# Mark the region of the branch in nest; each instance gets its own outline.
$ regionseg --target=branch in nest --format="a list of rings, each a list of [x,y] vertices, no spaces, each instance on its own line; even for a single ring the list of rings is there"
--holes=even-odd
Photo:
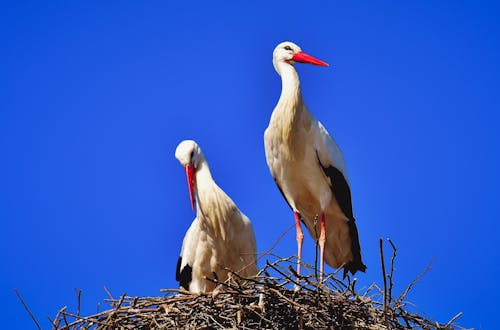
[[[423,274],[416,278],[396,300],[392,296],[393,279],[396,248],[390,240],[393,251],[390,273],[383,276],[390,281],[385,283],[383,292],[375,283],[364,292],[358,293],[355,288],[356,279],[347,285],[333,274],[323,284],[318,283],[314,269],[304,263],[304,274],[298,278],[294,270],[295,258],[278,258],[272,261],[267,261],[263,270],[254,278],[245,278],[233,272],[229,280],[222,282],[212,279],[220,288],[215,296],[211,293],[192,294],[184,290],[176,289],[161,290],[167,295],[163,297],[129,297],[124,294],[116,300],[106,288],[112,309],[86,317],[61,309],[52,324],[54,329],[110,329],[114,328],[133,329],[228,328],[254,329],[267,328],[306,329],[331,328],[400,329],[416,328],[431,329],[438,327],[443,329],[455,327],[454,323],[461,314],[457,315],[446,324],[439,324],[429,318],[405,309],[407,305],[400,303]],[[382,301],[378,300],[372,294],[374,289],[382,293]],[[299,291],[294,290],[294,286],[299,286]],[[380,258],[383,263],[383,250]]]

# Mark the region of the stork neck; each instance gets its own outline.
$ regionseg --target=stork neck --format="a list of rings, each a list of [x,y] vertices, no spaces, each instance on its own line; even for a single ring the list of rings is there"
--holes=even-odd
[[[307,111],[302,100],[299,78],[295,69],[291,64],[284,62],[280,62],[277,66],[277,70],[281,77],[282,81],[282,89],[280,98],[271,116],[269,125],[272,138],[278,140],[278,143],[283,143],[284,156],[291,160],[301,155],[300,147],[304,145],[298,132],[301,132],[297,128]]]
[[[208,164],[204,158],[199,164],[196,170],[196,184],[198,191],[201,184],[201,186],[202,186],[210,182],[213,182],[213,180]]]
[[[204,204],[208,202],[206,196],[208,196],[212,193],[215,183],[213,180],[208,164],[204,158],[199,164],[196,170],[195,191],[197,211],[197,214],[202,214],[205,219]]]
[[[228,198],[223,198],[227,195],[221,190],[214,181],[210,172],[207,162],[204,159],[197,168],[196,179],[197,216],[208,231],[210,235],[212,235],[216,238],[226,239],[226,228],[231,210],[232,201]]]
[[[280,62],[278,65],[278,71],[281,77],[282,83],[282,89],[279,101],[278,102],[278,108],[292,109],[295,110],[297,106],[302,100],[301,92],[300,83],[297,72],[294,67],[290,64],[285,62]]]

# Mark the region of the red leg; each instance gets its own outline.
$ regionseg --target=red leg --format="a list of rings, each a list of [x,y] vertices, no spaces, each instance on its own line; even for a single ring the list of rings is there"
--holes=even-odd
[[[319,239],[320,253],[320,284],[323,280],[324,266],[324,250],[326,238],[326,236],[325,215],[323,211],[321,214],[321,230]]]
[[[294,212],[295,221],[296,229],[296,237],[298,249],[297,271],[297,274],[300,275],[301,271],[301,264],[302,248],[304,235],[301,228],[300,217],[301,216],[297,213],[299,212]]]

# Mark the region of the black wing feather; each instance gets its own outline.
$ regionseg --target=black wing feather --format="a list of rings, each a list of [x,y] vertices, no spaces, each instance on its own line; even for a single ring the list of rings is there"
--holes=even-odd
[[[344,176],[340,170],[333,166],[325,166],[321,163],[317,150],[316,153],[318,162],[326,176],[330,178],[331,182],[331,189],[342,211],[349,220],[348,222],[351,241],[351,249],[353,256],[353,260],[347,263],[344,267],[344,278],[347,272],[351,272],[351,274],[355,274],[356,271],[360,271],[365,272],[366,268],[361,259],[361,251],[358,232],[353,213],[352,207],[351,192],[348,184]]]
[[[192,267],[188,264],[186,264],[182,270],[180,269],[182,261],[182,257],[179,257],[176,268],[176,280],[179,282],[180,286],[186,290],[189,290],[189,284],[191,283],[192,279]]]

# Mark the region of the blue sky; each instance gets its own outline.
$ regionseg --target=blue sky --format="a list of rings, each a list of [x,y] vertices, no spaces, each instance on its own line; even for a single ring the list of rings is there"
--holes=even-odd
[[[368,271],[357,276],[361,287],[381,279],[377,238],[390,236],[398,247],[396,294],[434,259],[434,266],[408,298],[439,321],[446,321],[463,310],[462,326],[492,328],[496,323],[500,250],[496,246],[499,229],[499,140],[500,26],[498,5],[491,2],[461,1],[285,2],[280,1],[171,3],[163,1],[58,1],[3,3],[0,12],[0,100],[0,199],[1,317],[5,329],[27,329],[33,325],[12,291],[17,287],[45,328],[60,307],[76,308],[75,288],[82,289],[83,313],[90,314],[105,296],[104,285],[115,295],[158,295],[160,288],[175,287],[174,270],[184,234],[193,219],[184,173],[174,156],[175,147],[182,139],[195,139],[204,151],[216,181],[253,221],[259,251],[266,251],[294,219],[270,176],[264,157],[263,134],[282,87],[271,63],[273,49],[280,41],[293,40],[309,53],[331,64],[329,68],[298,65],[305,102],[336,139],[346,158],[363,255]],[[273,252],[285,256],[296,253],[295,235],[291,230]],[[308,237],[303,248],[306,261],[313,262],[314,245]]]

